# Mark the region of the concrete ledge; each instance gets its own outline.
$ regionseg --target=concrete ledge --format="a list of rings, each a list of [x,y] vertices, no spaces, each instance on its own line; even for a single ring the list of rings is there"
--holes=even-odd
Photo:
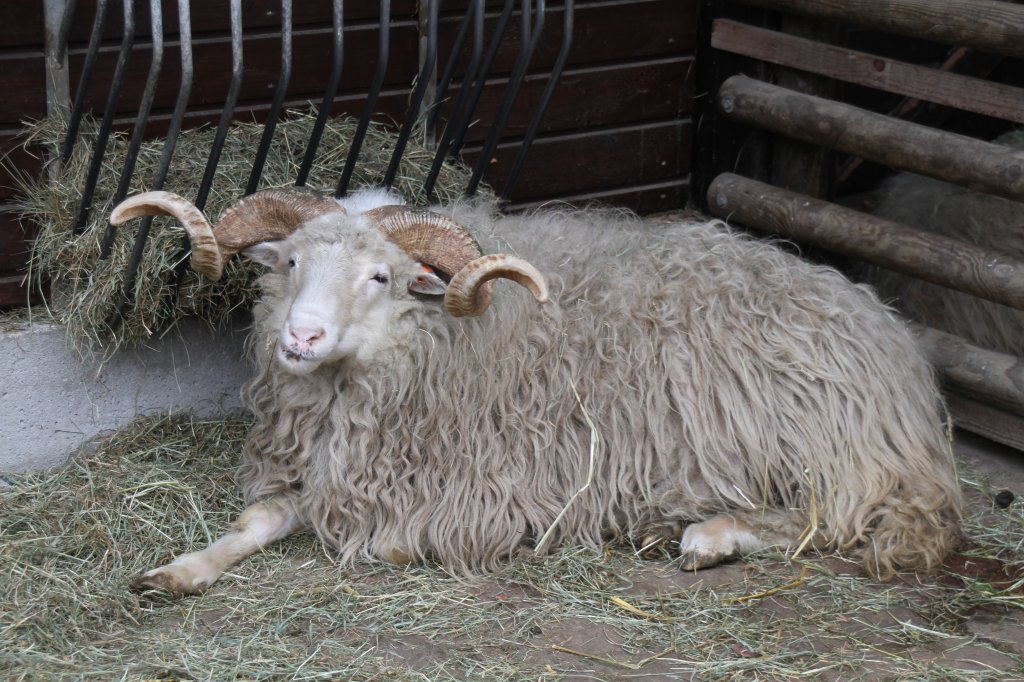
[[[249,372],[242,353],[244,331],[215,333],[195,322],[143,349],[123,351],[100,370],[95,365],[83,364],[66,346],[62,329],[54,325],[34,325],[18,331],[0,332],[0,354],[4,359],[0,374],[0,472],[24,471],[61,465],[83,443],[104,432],[117,429],[139,414],[188,409],[205,416],[240,410],[239,391]]]

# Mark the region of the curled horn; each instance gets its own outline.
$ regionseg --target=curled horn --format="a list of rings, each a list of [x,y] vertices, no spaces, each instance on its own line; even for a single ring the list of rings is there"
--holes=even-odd
[[[139,194],[124,200],[112,210],[109,221],[111,225],[118,226],[129,220],[140,217],[155,215],[166,215],[175,217],[186,231],[191,247],[191,266],[195,271],[218,280],[223,270],[224,260],[210,224],[200,210],[193,204],[179,195],[164,191],[152,191]]]
[[[490,281],[499,278],[506,278],[514,281],[530,290],[539,304],[548,302],[549,292],[545,278],[533,265],[523,259],[506,254],[490,254],[473,260],[455,274],[450,283],[445,296],[446,309],[453,316],[477,316],[483,313],[490,304],[492,295],[489,286]]]
[[[444,298],[446,308],[452,316],[477,316],[486,311],[492,300],[492,279],[508,278],[528,288],[540,303],[547,302],[548,292],[546,281],[536,268],[524,260],[506,255],[484,255],[473,237],[459,224],[440,214],[430,211],[399,206],[385,206],[367,212],[367,216],[388,239],[400,247],[411,257],[443,272],[452,278]]]
[[[283,239],[289,235],[302,223],[329,212],[345,212],[335,201],[309,191],[294,189],[269,189],[248,196],[226,211],[214,229],[195,205],[177,194],[161,191],[146,192],[125,200],[113,209],[109,222],[116,226],[130,219],[150,215],[167,215],[177,218],[188,235],[192,252],[191,269],[215,280],[221,277],[225,263],[238,252],[256,243]]]

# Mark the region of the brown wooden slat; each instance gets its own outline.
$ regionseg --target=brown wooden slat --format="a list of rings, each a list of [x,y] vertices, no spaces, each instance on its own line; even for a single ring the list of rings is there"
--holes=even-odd
[[[641,120],[661,120],[688,115],[691,108],[692,57],[679,57],[625,64],[573,69],[566,72],[542,121],[540,133],[578,129],[582,121],[591,127],[625,125]],[[401,121],[407,107],[407,93],[403,90],[385,90],[379,99],[377,109],[382,118]],[[485,88],[478,110],[483,121],[492,118],[504,93],[505,79],[496,79]],[[360,115],[365,104],[366,94],[352,93],[338,97],[333,110],[335,114]],[[531,107],[517,107],[511,112],[505,136],[512,137],[523,134],[533,114]],[[192,108],[185,118],[185,128],[217,122],[221,111],[217,108]],[[518,101],[535,102],[548,81],[546,76],[526,78]],[[239,119],[263,121],[270,104],[255,105],[244,105],[236,112]],[[41,169],[38,159],[19,149],[12,161],[34,175]],[[157,113],[147,128],[147,137],[156,137],[166,132],[168,115]],[[0,168],[0,198],[10,198],[15,193],[3,187],[13,184]],[[487,133],[487,127],[477,126],[470,129],[467,142],[479,142]],[[135,122],[130,116],[115,120],[115,130],[128,133]],[[9,150],[15,145],[11,138],[0,132],[0,150]],[[287,105],[302,108],[307,105],[306,99],[289,100]],[[616,97],[607,97],[608,92],[622,93]]]
[[[716,19],[713,25],[712,43],[713,47],[756,59],[882,90],[1024,124],[1024,89],[1014,87],[889,59],[857,51],[825,44],[724,19]]]
[[[536,138],[527,158],[512,200],[519,202],[559,197],[598,190],[681,177],[689,173],[691,124],[688,118],[612,129]],[[500,187],[518,150],[518,143],[504,143],[499,145],[484,180],[494,186]],[[466,149],[464,156],[469,164],[476,164],[479,148]]]
[[[35,120],[45,117],[46,111],[45,68],[42,52],[21,52],[9,55],[0,54],[0,85],[3,89],[3,97],[0,97],[0,126],[16,124],[28,119]]]
[[[43,4],[41,0],[3,0],[0,4],[0,48],[31,46],[41,47],[43,43]],[[228,0],[215,0],[211,2],[191,3],[190,9],[193,37],[200,37],[205,33],[230,32],[230,6]],[[280,26],[280,0],[245,0],[242,4],[242,22],[246,29],[272,29]],[[332,20],[330,3],[325,0],[293,1],[293,25],[297,27],[312,24],[330,25]],[[88,42],[95,14],[95,0],[78,0],[70,38],[71,44],[80,46]],[[346,24],[376,20],[379,13],[379,0],[346,0],[343,5]],[[104,40],[118,42],[122,34],[122,13],[120,2],[111,2],[103,34]],[[136,35],[140,38],[148,38],[150,34],[149,2],[135,2]],[[167,34],[177,34],[177,2],[162,2],[162,19]],[[416,0],[392,0],[392,17],[400,19],[414,17],[416,13]]]
[[[42,48],[44,33],[44,23],[43,2],[36,0],[8,0],[0,3],[0,48],[23,46],[35,46]]]
[[[293,35],[293,66],[288,88],[289,96],[320,100],[330,70],[331,32],[318,30]],[[243,46],[245,66],[239,98],[241,103],[267,101],[273,96],[280,71],[280,36],[276,33],[247,33]],[[229,87],[231,57],[230,42],[227,38],[193,43],[193,58],[197,68],[188,104],[194,107],[220,105]],[[416,23],[406,22],[392,27],[387,83],[408,83],[418,69]],[[118,114],[130,115],[137,111],[150,63],[148,49],[135,49],[126,70],[125,81],[117,107]],[[175,104],[180,76],[180,58],[177,46],[167,46],[164,55],[164,64],[153,105],[155,109],[171,109]],[[104,107],[117,54],[113,51],[103,51],[98,58],[86,102],[87,107],[99,111]],[[376,65],[369,59],[346,58],[343,90],[366,90],[371,83]],[[376,54],[378,35],[377,30],[363,27],[346,30],[345,40],[351,55]],[[82,62],[81,52],[70,55],[70,77],[73,84],[78,84]],[[0,121],[6,116],[6,106],[0,101]]]
[[[970,46],[1010,56],[1024,56],[1024,7],[998,0],[739,0],[745,4],[770,9],[780,10],[849,23],[857,26],[956,45]]]
[[[692,109],[693,58],[688,55],[655,60],[569,69],[563,75],[541,122],[540,132],[622,125],[641,121],[660,120],[688,115]],[[523,135],[533,115],[533,108],[548,80],[547,74],[525,78],[517,101],[530,104],[515,107],[511,113],[505,131],[506,138]],[[492,120],[505,93],[507,79],[492,79],[483,91],[476,116],[483,121]],[[470,143],[482,140],[490,132],[486,126],[474,126],[467,132],[466,141]],[[449,94],[449,102],[458,95],[457,85]],[[442,111],[442,119],[449,113],[446,106]]]
[[[40,302],[40,298],[35,292],[31,292],[25,285],[26,284],[24,275],[16,272],[0,272],[0,307],[16,307],[25,305],[27,303],[36,303]]]
[[[696,40],[696,3],[688,0],[620,0],[610,2],[600,1],[587,3],[577,2],[574,15],[575,27],[572,48],[567,62],[568,66],[601,64],[630,59],[647,59],[693,52]],[[560,7],[552,8],[549,3],[542,37],[530,63],[531,72],[550,70],[561,47],[563,14]],[[510,21],[490,75],[507,73],[511,71],[521,45],[520,23],[516,15]],[[439,32],[439,63],[446,63],[450,46],[458,28],[459,17],[450,17],[442,22]],[[489,38],[496,15],[492,15],[486,24],[485,34]],[[468,54],[464,54],[458,73],[463,73]]]
[[[1020,309],[1024,309],[1024,261],[995,251],[957,240],[913,229],[897,223],[729,173],[723,173],[712,182],[708,190],[708,204],[715,215],[789,238],[810,243],[884,267]]]
[[[30,176],[36,176],[41,170],[42,164],[39,156],[23,147],[22,139],[18,135],[16,129],[8,129],[0,133],[0,201],[10,199],[18,194],[16,190],[17,184],[9,169],[13,167]]]
[[[577,34],[570,57],[570,65],[600,63],[682,54],[692,49],[693,4],[674,0],[584,4],[576,9]],[[5,88],[16,96],[0,101],[0,124],[45,116],[45,96],[42,52],[8,54],[0,53],[0,71]],[[330,68],[331,30],[329,25],[297,30],[293,40],[293,69],[289,96],[319,99]],[[225,34],[194,41],[194,57],[198,73],[189,103],[195,107],[221,103],[230,78],[230,38]],[[244,48],[246,68],[240,101],[270,99],[279,73],[279,38],[272,26],[266,30],[247,32]],[[345,70],[342,81],[343,91],[368,88],[375,66],[372,59],[357,59],[356,55],[375,55],[378,31],[373,24],[347,24]],[[387,84],[408,86],[418,69],[416,19],[393,21]],[[137,110],[150,58],[148,47],[140,44],[132,53],[117,111],[127,115]],[[98,58],[87,100],[88,106],[99,111],[105,104],[117,53],[117,44],[106,45]],[[548,12],[545,31],[531,64],[532,72],[549,70],[561,45],[561,11]],[[164,66],[154,106],[159,110],[173,107],[179,76],[177,47],[169,43],[165,49]],[[519,51],[519,21],[512,21],[492,70],[494,76],[509,72]],[[76,88],[85,51],[78,47],[70,53],[70,81]],[[448,17],[440,27],[442,45],[452,40],[458,27],[458,17]]]
[[[36,230],[28,221],[22,221],[17,214],[7,205],[0,205],[0,271],[9,270],[23,270],[27,265],[31,246]]]
[[[799,93],[741,76],[732,76],[723,83],[718,94],[718,106],[729,119],[812,144],[820,145],[1013,200],[1024,201],[1024,151],[1014,149],[903,121],[848,105]]]
[[[665,181],[641,185],[617,187],[612,189],[566,195],[558,198],[557,203],[581,207],[596,205],[609,205],[629,208],[640,214],[645,214],[681,208],[686,205],[689,198],[690,184],[688,178],[675,178]],[[550,203],[551,199],[532,201],[512,202],[509,208],[513,211],[535,209]]]

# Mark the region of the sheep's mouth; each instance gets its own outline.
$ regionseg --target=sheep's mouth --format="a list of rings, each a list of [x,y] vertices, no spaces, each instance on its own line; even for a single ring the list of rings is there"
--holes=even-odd
[[[280,358],[287,364],[292,364],[296,365],[316,360],[316,355],[309,351],[305,352],[299,352],[279,344],[278,350]]]

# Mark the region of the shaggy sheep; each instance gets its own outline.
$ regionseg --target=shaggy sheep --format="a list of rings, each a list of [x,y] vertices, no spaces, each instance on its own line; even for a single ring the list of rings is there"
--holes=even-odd
[[[884,182],[880,192],[876,215],[926,231],[1000,251],[1024,259],[1024,204],[1006,199],[976,192],[955,185],[909,173],[901,173]],[[923,324],[961,336],[982,347],[1014,355],[1024,353],[1024,311],[978,298],[972,295],[881,268],[870,267],[863,276],[876,287],[883,298],[892,299],[904,313]],[[994,141],[1024,150],[1024,131],[1013,131]]]
[[[732,232],[719,221],[654,226],[614,211],[550,212],[494,219],[483,206],[458,206],[433,214],[377,205],[395,201],[380,193],[365,196],[346,213],[326,199],[313,199],[309,210],[295,192],[256,194],[225,217],[213,233],[200,213],[176,197],[141,195],[117,207],[112,222],[152,212],[176,214],[192,235],[196,261],[216,275],[222,259],[239,250],[267,266],[251,339],[256,368],[242,395],[255,417],[237,479],[251,503],[232,532],[202,551],[186,554],[140,577],[133,587],[193,594],[207,587],[239,559],[299,529],[311,529],[345,561],[368,558],[399,562],[432,560],[457,573],[491,569],[526,545],[592,544],[688,522],[680,542],[683,568],[700,568],[767,546],[815,545],[856,553],[869,573],[885,577],[898,568],[934,570],[958,538],[960,495],[933,375],[907,330],[865,287],[855,286],[831,269],[811,265],[773,246]],[[436,222],[466,253],[448,261],[394,226]],[[473,227],[485,247],[529,258],[482,256],[466,233],[447,219]],[[551,303],[539,305],[495,276],[514,279]],[[494,306],[485,311],[491,284],[496,285]],[[258,233],[241,239],[239,223]],[[256,217],[241,215],[264,203]]]

